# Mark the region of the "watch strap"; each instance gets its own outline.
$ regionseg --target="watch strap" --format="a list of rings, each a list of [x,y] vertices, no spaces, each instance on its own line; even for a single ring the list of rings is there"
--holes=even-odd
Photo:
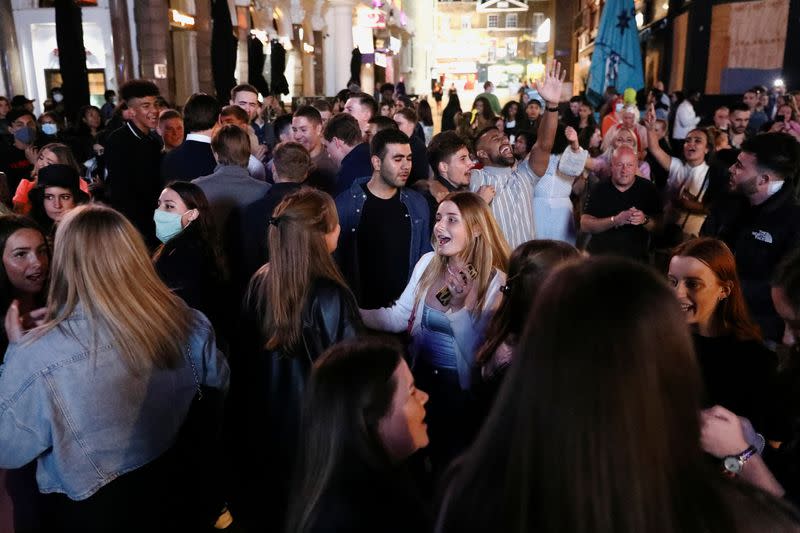
[[[551,112],[558,112],[559,110],[560,109],[556,106],[557,107],[546,107],[546,111]]]

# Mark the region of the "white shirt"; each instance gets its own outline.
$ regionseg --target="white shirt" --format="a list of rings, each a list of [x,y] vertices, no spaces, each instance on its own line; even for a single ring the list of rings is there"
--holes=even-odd
[[[685,100],[677,107],[672,138],[680,140],[685,140],[689,132],[697,126],[701,119],[700,117],[697,117],[693,106],[688,100]]]
[[[669,190],[678,196],[684,191],[690,193],[698,202],[702,201],[708,189],[708,176],[709,166],[705,162],[693,167],[677,158],[673,157],[671,159],[667,184]],[[702,214],[691,214],[683,210],[670,206],[671,220],[682,227],[684,233],[690,235],[697,236],[706,217]]]
[[[527,157],[515,167],[499,167],[489,166],[471,171],[470,188],[471,192],[477,192],[482,185],[491,185],[495,187],[495,196],[490,205],[492,212],[512,250],[524,242],[535,239],[535,226],[533,214],[533,207],[534,187],[539,178],[534,174]]]

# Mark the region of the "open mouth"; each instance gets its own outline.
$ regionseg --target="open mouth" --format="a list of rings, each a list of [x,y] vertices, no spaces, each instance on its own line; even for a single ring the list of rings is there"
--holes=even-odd
[[[505,156],[512,156],[513,154],[512,150],[510,146],[511,145],[502,145],[500,149],[500,153]]]
[[[437,236],[437,242],[439,247],[445,246],[447,244],[451,241],[451,238],[443,236]]]
[[[35,283],[40,281],[44,278],[44,274],[41,272],[36,272],[38,273],[31,274],[26,276],[26,279],[30,281]]]
[[[682,303],[680,304],[682,312],[692,312],[694,309],[694,305],[686,303]]]

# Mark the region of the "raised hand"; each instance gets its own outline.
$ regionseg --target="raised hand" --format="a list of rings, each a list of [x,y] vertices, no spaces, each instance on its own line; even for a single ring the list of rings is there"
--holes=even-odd
[[[553,60],[548,66],[543,80],[537,80],[535,83],[536,89],[545,102],[554,105],[558,104],[561,98],[563,82],[566,75],[566,70],[561,68],[561,64],[557,61]]]
[[[565,130],[565,134],[566,138],[570,144],[574,147],[578,144],[578,133],[573,127],[569,126]]]

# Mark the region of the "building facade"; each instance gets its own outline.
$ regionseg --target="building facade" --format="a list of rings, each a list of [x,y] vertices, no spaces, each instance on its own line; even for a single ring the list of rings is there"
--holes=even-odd
[[[485,0],[465,1],[437,0],[435,15],[435,45],[432,77],[440,80],[445,89],[454,88],[462,94],[479,93],[483,91],[483,83],[488,80],[493,82],[500,98],[514,96],[523,82],[540,77],[543,73],[548,58],[553,56],[551,35],[554,15],[554,3],[550,0]]]
[[[284,73],[289,85],[288,99],[299,96],[332,95],[346,87],[351,75],[351,57],[355,45],[362,47],[361,83],[364,89],[371,93],[377,82],[405,80],[409,93],[426,92],[430,78],[433,22],[419,26],[424,38],[415,40],[415,18],[418,13],[430,13],[423,0],[405,8],[400,0],[360,2],[349,0],[80,0],[92,104],[102,105],[105,89],[116,89],[129,78],[144,78],[154,81],[168,100],[180,104],[194,92],[216,93],[212,66],[214,12],[226,4],[230,16],[231,35],[237,42],[234,76],[237,82],[247,82],[252,74],[248,55],[255,51],[264,65],[261,73],[269,83],[272,77],[270,56],[276,42],[287,52]],[[6,21],[4,27],[13,29],[0,38],[0,94],[24,94],[35,99],[38,110],[60,80],[54,0],[0,0],[0,21]]]
[[[649,87],[661,80],[668,91],[695,89],[711,95],[738,94],[755,85],[771,86],[778,79],[793,87],[800,85],[800,41],[793,37],[800,29],[800,2],[793,0],[718,1],[709,0],[636,0],[635,15],[641,43],[645,85]],[[576,94],[585,89],[604,0],[578,0],[577,13],[574,20],[574,47],[576,55],[573,71]]]

